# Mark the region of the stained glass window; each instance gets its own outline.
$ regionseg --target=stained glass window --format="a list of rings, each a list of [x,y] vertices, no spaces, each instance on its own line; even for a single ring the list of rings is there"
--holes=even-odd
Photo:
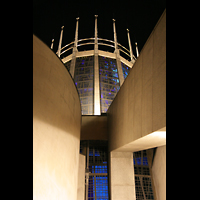
[[[94,90],[94,56],[89,56],[85,57],[82,57],[76,58],[74,81],[79,93],[81,104],[82,111],[82,115],[93,115],[94,111]],[[99,56],[99,65],[100,95],[101,113],[106,113],[110,105],[111,104],[120,88],[118,70],[117,71],[116,59],[109,58],[101,56]],[[121,61],[121,65],[123,72],[124,79],[126,78],[129,72],[130,68],[123,63]],[[70,68],[71,61],[68,62],[64,64],[68,70],[69,72]]]
[[[93,115],[93,104],[94,106],[93,99],[93,71],[94,61],[93,56],[87,56],[89,57],[84,57],[76,58],[76,62],[75,71],[74,81],[77,87],[79,93],[81,104],[82,111],[82,115]]]
[[[99,64],[100,82],[100,91],[101,99],[101,113],[106,113],[112,101],[115,97],[120,88],[119,82],[119,78],[116,63],[116,61],[117,60],[100,56],[99,57]]]
[[[109,200],[108,187],[108,175],[107,162],[108,158],[107,153],[108,155],[107,148],[108,142],[106,141],[100,141],[96,140],[98,141],[81,141],[80,146],[80,152],[89,157],[89,165],[88,163],[89,168],[89,172],[88,185],[85,186],[88,187],[88,196],[88,200]],[[82,150],[87,148],[89,147],[89,151],[88,154],[86,149],[85,154],[84,154]],[[86,167],[87,165],[87,158],[86,160]]]
[[[123,74],[125,80],[129,72],[130,68],[122,62],[121,63]]]
[[[134,169],[135,179],[136,199],[137,200],[142,200],[144,199],[149,200],[153,200],[154,198],[152,185],[150,171],[148,163],[146,150],[141,151],[135,152],[133,154]]]

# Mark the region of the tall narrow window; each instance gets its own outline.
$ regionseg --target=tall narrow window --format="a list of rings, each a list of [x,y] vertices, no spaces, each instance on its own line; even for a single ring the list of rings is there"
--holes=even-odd
[[[77,87],[79,94],[81,103],[82,115],[93,115],[93,104],[94,106],[93,99],[93,70],[94,60],[93,56],[87,56],[89,57],[84,57],[76,58],[76,62],[75,71],[74,81]]]
[[[86,155],[86,173],[88,173],[87,168],[88,166],[89,170],[89,176],[86,175],[86,196],[85,200],[109,200],[108,189],[108,179],[107,158],[107,141],[81,141],[81,143],[80,148],[81,148],[80,152]]]
[[[148,162],[146,149],[142,151],[134,152],[133,155],[134,168],[135,180],[136,199],[137,200],[153,200],[154,198],[152,183],[152,179],[150,173],[149,165]]]
[[[119,79],[116,63],[116,61],[117,60],[100,56],[99,57],[99,64],[100,82],[100,92],[101,98],[100,96],[101,106],[101,113],[106,113],[111,103],[115,97],[120,88]]]

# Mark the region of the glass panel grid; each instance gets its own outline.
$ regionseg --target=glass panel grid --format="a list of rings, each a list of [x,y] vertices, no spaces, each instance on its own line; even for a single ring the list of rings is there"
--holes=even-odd
[[[95,177],[90,176],[89,179],[88,195],[88,199],[92,199],[93,200],[95,197],[95,187],[94,183],[95,185],[94,178]]]
[[[93,84],[94,86],[93,79],[93,72],[94,60],[93,56],[87,56],[89,57],[84,57],[76,58],[75,74],[74,79],[75,84],[77,87],[79,93],[81,104],[82,111],[82,115],[93,115]]]
[[[92,173],[107,173],[107,165],[91,165],[93,166],[89,166],[89,171]]]
[[[119,82],[119,78],[115,59],[108,58],[100,56],[99,57],[99,64],[100,82],[100,91],[101,95],[100,99],[101,103],[101,113],[106,113],[107,111],[107,110],[115,97],[120,88]]]
[[[146,149],[142,151],[134,152],[133,155],[134,168],[135,180],[136,198],[136,200],[144,200],[144,199],[148,200],[152,200],[154,199],[152,186],[151,181],[150,170],[148,164]]]
[[[104,200],[108,200],[108,180],[107,176],[98,176],[97,174],[96,179],[96,200],[100,200],[100,199]]]
[[[108,159],[107,155],[108,151],[107,150],[108,146],[108,142],[106,141],[88,141],[81,141],[80,146],[81,149],[88,148],[88,144],[89,146],[89,151],[86,156],[89,156],[89,170],[88,191],[88,200],[109,200],[108,187],[108,178],[107,159]],[[86,161],[87,163],[87,158]]]

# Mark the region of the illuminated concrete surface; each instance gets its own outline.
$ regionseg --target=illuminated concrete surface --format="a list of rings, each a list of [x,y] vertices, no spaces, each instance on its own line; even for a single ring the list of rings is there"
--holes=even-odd
[[[86,162],[85,158],[86,159],[84,155],[80,154],[79,155],[79,163],[78,178],[78,183],[77,196],[77,200],[84,200],[85,194],[85,160]]]
[[[152,169],[153,178],[156,192],[157,200],[166,200],[166,145],[162,146],[157,148],[153,164]]]
[[[128,151],[132,152],[139,151],[146,149],[148,149],[164,145],[166,144],[166,129],[164,126],[164,128],[149,134],[134,141],[124,145],[124,146],[117,149],[114,151],[119,151],[124,152]]]
[[[124,199],[129,200],[136,200],[135,191],[134,169],[133,164],[133,153],[131,152],[111,152],[110,155],[110,171],[109,175],[110,183],[110,188],[111,200],[120,200]]]
[[[133,67],[130,71],[118,93],[107,111],[108,121],[108,137],[110,157],[110,169],[109,169],[111,200],[126,199],[135,199],[134,173],[132,152],[158,147],[152,171],[157,200],[165,200],[166,184],[166,166],[162,167],[166,164],[163,160],[166,153],[160,146],[166,145],[166,9],[149,37]],[[125,154],[130,154],[129,162],[128,159]],[[115,155],[121,158],[115,158],[111,156]],[[159,167],[163,169],[158,170]]]
[[[33,200],[48,200],[63,199],[77,200],[78,173],[79,159],[80,132],[81,126],[81,109],[79,97],[73,81],[70,75],[58,57],[41,41],[37,37],[33,35]]]
[[[147,148],[152,148],[156,146],[164,145],[166,141],[166,137],[162,135],[154,138],[155,134],[151,135],[153,137],[146,138],[147,140],[141,143],[137,150],[135,143],[134,142],[160,129],[165,130],[166,126],[166,10],[162,15],[143,48],[138,58],[115,98],[112,103],[107,112],[108,116],[109,140],[109,151],[138,151]],[[157,138],[157,142],[154,140]]]

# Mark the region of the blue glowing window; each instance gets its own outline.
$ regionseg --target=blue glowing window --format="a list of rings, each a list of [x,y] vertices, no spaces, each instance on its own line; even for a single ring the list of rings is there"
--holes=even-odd
[[[123,73],[124,79],[126,78],[129,72],[130,68],[123,63],[121,62],[122,69]]]
[[[116,60],[111,58],[107,58],[99,56],[99,64],[100,80],[101,104],[101,112],[103,113],[107,112],[107,110],[109,107],[112,101],[115,97],[116,93],[118,92],[117,88],[120,87],[119,84],[119,80],[118,71],[116,65]],[[115,89],[114,86],[117,86]],[[104,92],[105,91],[107,92]]]
[[[136,161],[138,165],[141,165],[141,158],[136,158]]]
[[[135,158],[137,163],[137,165],[144,165],[148,166],[148,162],[147,157],[143,157],[143,164],[141,161],[141,157],[137,158]],[[135,161],[134,159],[134,164],[136,164]]]
[[[113,73],[113,76],[117,78],[118,78],[118,73]]]
[[[96,152],[95,150],[95,156],[100,156],[99,152]],[[89,156],[93,156],[93,152],[89,152]]]

